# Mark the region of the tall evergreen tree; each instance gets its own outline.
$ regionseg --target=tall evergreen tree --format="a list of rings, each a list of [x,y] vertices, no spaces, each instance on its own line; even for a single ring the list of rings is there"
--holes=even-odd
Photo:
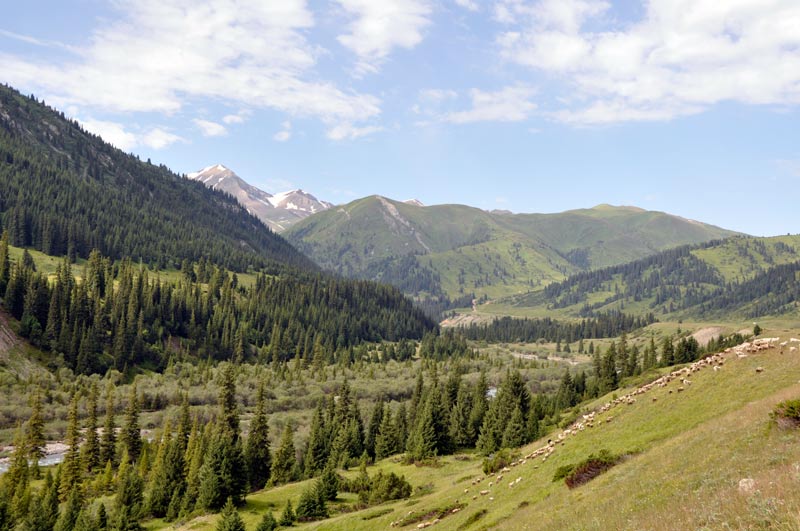
[[[266,397],[265,386],[262,381],[259,387],[254,415],[250,423],[250,428],[245,447],[245,460],[248,473],[249,484],[251,491],[259,490],[265,487],[269,480],[272,463],[269,438],[269,429],[266,411]]]
[[[284,430],[278,450],[274,455],[273,459],[269,484],[272,485],[279,485],[296,480],[296,461],[295,448],[293,440],[293,428],[291,423],[287,423]]]
[[[85,469],[91,473],[101,464],[100,459],[101,452],[97,432],[97,408],[98,392],[96,382],[93,382],[90,391],[87,404],[88,416],[85,434],[85,441],[83,447],[83,461]]]
[[[127,452],[131,462],[136,462],[140,455],[142,448],[141,430],[139,423],[139,401],[137,391],[137,385],[132,383],[127,405],[125,411],[124,425],[121,434],[121,443]]]
[[[75,393],[71,401],[68,414],[68,421],[66,439],[66,443],[69,448],[65,454],[64,459],[61,465],[61,500],[67,500],[73,491],[79,492],[82,476],[82,471],[80,456],[80,443],[78,419],[78,394]],[[70,520],[70,526],[74,526],[74,520]],[[74,517],[77,518],[77,511]]]
[[[216,527],[216,531],[245,531],[245,525],[234,504],[231,498],[228,498],[224,506]]]
[[[111,462],[113,465],[116,461],[116,428],[114,414],[114,391],[113,386],[109,384],[106,390],[105,409],[105,418],[103,428],[103,432],[100,441],[100,463],[106,463]]]

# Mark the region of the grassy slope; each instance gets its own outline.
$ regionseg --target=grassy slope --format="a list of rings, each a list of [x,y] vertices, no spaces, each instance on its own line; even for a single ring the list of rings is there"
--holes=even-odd
[[[471,499],[481,489],[488,489],[488,479],[475,488],[469,480],[480,475],[480,459],[470,455],[463,461],[450,456],[442,460],[443,466],[435,469],[403,466],[389,459],[379,463],[378,467],[403,473],[416,486],[432,483],[432,493],[298,527],[304,529],[358,530],[389,529],[389,524],[413,510],[425,512],[457,501],[468,503],[464,510],[439,522],[435,529],[664,529],[800,529],[800,431],[786,432],[770,427],[769,412],[781,400],[800,396],[800,355],[771,351],[741,359],[734,357],[718,372],[706,369],[691,376],[693,383],[684,393],[667,393],[681,384],[674,382],[640,397],[634,405],[618,407],[600,416],[598,425],[567,439],[545,463],[539,458],[513,469],[485,496]],[[559,466],[578,462],[602,448],[632,455],[612,470],[584,486],[570,491],[562,482],[552,483],[553,474]],[[253,526],[265,508],[281,509],[289,497],[295,502],[308,481],[250,495],[243,515],[249,526]],[[743,478],[755,478],[758,493],[748,497],[737,492],[738,481]],[[180,529],[212,529],[217,517],[211,516],[192,521]],[[485,509],[488,513],[476,523],[465,527],[470,516]],[[382,508],[392,511],[369,521],[362,518]],[[800,332],[783,330],[767,334],[797,337]],[[540,441],[522,449],[524,454],[544,444]],[[147,529],[163,529],[166,525],[155,520]],[[523,478],[513,489],[508,487],[509,480]],[[754,372],[758,365],[765,369],[761,374]],[[611,424],[601,421],[613,415]],[[415,524],[397,529],[415,529]]]
[[[730,231],[689,221],[659,212],[650,212],[630,207],[612,207],[607,205],[555,214],[499,214],[461,205],[442,205],[419,207],[372,196],[310,216],[285,232],[287,238],[322,266],[347,275],[357,275],[375,261],[408,254],[420,254],[419,263],[439,273],[444,291],[451,296],[474,292],[491,298],[523,292],[550,283],[587,266],[598,267],[630,261],[679,244],[700,242],[732,235]]]
[[[790,263],[800,260],[800,235],[761,238],[732,238],[723,241],[718,245],[705,249],[692,250],[692,254],[717,270],[726,282],[732,282],[750,279],[773,266]],[[583,306],[583,302],[565,308],[551,309],[547,308],[547,301],[543,300],[540,288],[524,295],[510,296],[478,307],[478,313],[490,315],[509,315],[521,317],[538,317],[549,316],[565,318],[575,317]],[[613,283],[619,284],[620,289],[624,289],[625,283],[618,274],[605,290],[589,293],[586,300],[590,304],[604,300],[614,294]],[[624,300],[624,311],[635,314],[652,311],[650,298],[639,301]],[[620,301],[616,301],[598,309],[600,311],[621,309]],[[683,319],[691,317],[691,311],[666,316],[672,319]]]

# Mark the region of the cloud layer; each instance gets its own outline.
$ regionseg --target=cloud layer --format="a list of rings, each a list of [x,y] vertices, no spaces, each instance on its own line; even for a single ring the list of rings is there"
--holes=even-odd
[[[794,105],[800,102],[800,4],[794,0],[650,0],[645,3],[641,20],[621,25],[615,22],[610,3],[598,0],[544,0],[537,2],[502,0],[495,4],[495,19],[509,27],[496,38],[504,59],[566,81],[575,91],[574,99],[551,114],[564,122],[587,124],[645,120],[665,120],[682,115],[698,113],[719,102],[731,101],[749,104]]]

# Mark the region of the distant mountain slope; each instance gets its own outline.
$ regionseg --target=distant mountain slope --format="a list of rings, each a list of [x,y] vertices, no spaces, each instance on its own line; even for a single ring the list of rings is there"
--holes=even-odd
[[[280,232],[295,223],[315,213],[331,208],[332,204],[325,201],[321,201],[312,195],[302,190],[293,190],[276,194],[271,194],[249,184],[227,167],[217,164],[186,175],[190,179],[199,181],[210,188],[223,191],[232,195],[250,212],[275,231]]]
[[[313,264],[228,196],[178,176],[165,167],[144,162],[109,145],[100,138],[85,131],[75,122],[65,119],[64,115],[8,87],[0,86],[0,209],[3,227],[10,229],[12,244],[34,247],[52,255],[69,254],[87,256],[93,247],[114,258],[126,256],[163,266],[207,257],[216,263],[241,271],[251,267],[279,268],[288,265],[313,269]]]
[[[752,318],[770,315],[798,314],[798,300],[800,296],[800,236],[782,236],[769,238],[738,237],[691,246],[684,246],[631,262],[598,270],[578,273],[542,289],[525,295],[510,297],[506,302],[518,308],[539,308],[575,316],[622,309],[629,313],[667,315],[677,318],[684,316],[702,318],[723,317]]]
[[[562,279],[572,273],[633,260],[682,244],[701,242],[733,235],[730,231],[663,213],[646,211],[631,207],[614,207],[606,205],[556,214],[516,214],[486,211],[462,205],[440,205],[424,207],[408,202],[399,202],[378,196],[370,196],[312,216],[294,226],[285,233],[286,238],[324,267],[349,276],[387,281],[414,295],[446,295],[452,298],[474,293],[478,296],[498,297],[528,291]]]

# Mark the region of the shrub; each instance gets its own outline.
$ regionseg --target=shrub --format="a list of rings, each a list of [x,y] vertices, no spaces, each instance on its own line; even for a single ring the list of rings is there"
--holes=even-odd
[[[501,449],[493,455],[483,460],[483,472],[488,475],[492,474],[505,467],[515,460],[516,455],[508,449]]]
[[[385,474],[380,471],[372,478],[369,499],[369,504],[379,504],[387,501],[408,498],[411,494],[412,488],[404,476],[399,476],[392,472]]]
[[[572,471],[565,478],[566,485],[571,489],[586,483],[598,476],[618,463],[621,458],[611,454],[606,450],[602,450],[596,455],[592,454],[584,461],[576,465]]]
[[[772,420],[780,427],[786,429],[790,429],[800,427],[800,399],[796,399],[794,400],[790,400],[779,403],[772,412],[771,415]]]

